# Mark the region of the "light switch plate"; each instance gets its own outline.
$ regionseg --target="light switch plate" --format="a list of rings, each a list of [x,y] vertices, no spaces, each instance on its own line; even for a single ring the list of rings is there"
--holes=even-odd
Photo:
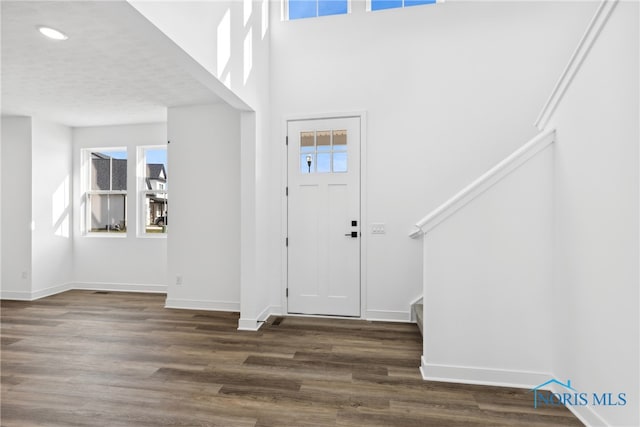
[[[386,233],[385,228],[385,224],[383,223],[372,223],[371,226],[371,233],[374,234],[384,234]]]

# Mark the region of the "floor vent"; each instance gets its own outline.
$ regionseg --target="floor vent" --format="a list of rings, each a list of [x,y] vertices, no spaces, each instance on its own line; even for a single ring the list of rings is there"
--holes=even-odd
[[[98,291],[94,292],[94,294],[108,294],[111,292],[105,291]]]
[[[280,324],[284,319],[284,317],[276,317],[272,323],[271,322],[271,326],[279,326]]]

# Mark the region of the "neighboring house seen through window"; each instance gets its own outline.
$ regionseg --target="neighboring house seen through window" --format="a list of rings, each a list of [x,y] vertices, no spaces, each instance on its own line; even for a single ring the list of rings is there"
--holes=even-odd
[[[163,234],[167,232],[168,222],[168,186],[167,151],[166,147],[160,146],[152,147],[138,147],[138,176],[140,199],[139,217],[140,231],[140,235]]]
[[[85,160],[88,167],[88,183],[85,194],[86,198],[85,204],[86,208],[86,231],[92,233],[126,233],[127,225],[126,219],[127,203],[127,152],[125,148],[111,148],[104,150],[84,150]]]

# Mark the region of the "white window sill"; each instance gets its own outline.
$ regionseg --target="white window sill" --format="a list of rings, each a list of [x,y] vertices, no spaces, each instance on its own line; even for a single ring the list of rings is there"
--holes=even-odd
[[[102,233],[91,232],[83,234],[83,237],[96,238],[126,238],[128,234],[124,233]]]
[[[147,234],[143,234],[137,235],[137,238],[150,239],[165,239],[167,238],[167,234],[165,233],[149,233]]]

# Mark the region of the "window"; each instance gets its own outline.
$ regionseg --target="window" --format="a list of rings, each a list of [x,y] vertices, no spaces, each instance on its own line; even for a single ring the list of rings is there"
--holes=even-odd
[[[306,131],[300,133],[300,171],[302,174],[321,173],[334,173],[347,172],[347,162],[348,158],[347,147],[347,130],[324,130],[322,131]]]
[[[138,147],[138,176],[140,200],[140,206],[138,210],[139,216],[140,231],[139,235],[166,235],[168,224],[168,186],[167,149],[163,146],[155,146],[151,147]]]
[[[349,5],[348,0],[290,0],[287,2],[288,6],[288,19],[291,20],[314,17],[331,15],[346,14],[349,12]]]
[[[429,4],[433,4],[436,3],[436,0],[370,0],[370,10],[374,11],[394,8],[398,8]]]
[[[126,148],[112,148],[104,150],[94,149],[84,151],[84,160],[88,168],[85,205],[86,220],[84,230],[91,233],[108,233],[125,234],[127,227],[126,216],[127,206],[127,153]]]

